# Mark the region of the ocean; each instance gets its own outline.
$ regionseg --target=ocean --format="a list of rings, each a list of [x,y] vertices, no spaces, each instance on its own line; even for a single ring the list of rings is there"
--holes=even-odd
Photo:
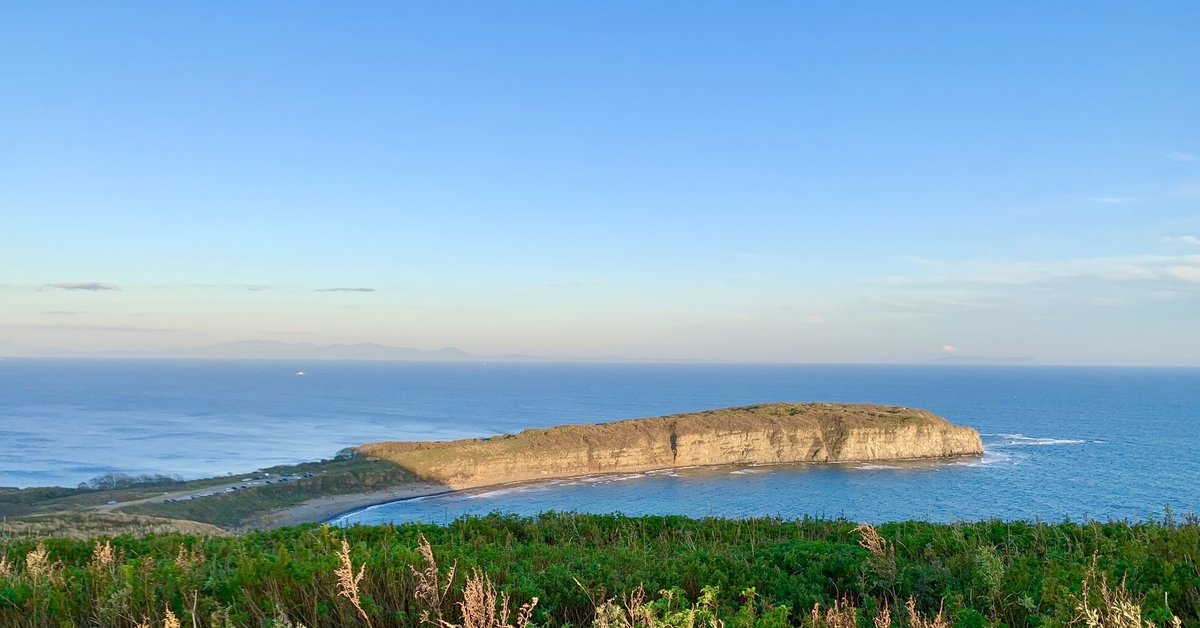
[[[859,521],[1018,519],[1145,519],[1170,507],[1178,513],[1200,509],[1200,369],[1094,367],[477,363],[155,360],[43,360],[10,358],[0,361],[0,486],[73,485],[108,472],[179,474],[189,478],[245,472],[270,465],[332,457],[340,448],[377,440],[453,439],[517,432],[524,428],[625,419],[775,401],[867,402],[925,408],[983,433],[985,453],[981,458],[927,463],[692,468],[667,472],[590,477],[487,488],[381,505],[337,518],[338,523],[401,521],[445,522],[462,515],[497,511],[531,515],[547,510],[714,516],[845,517]]]

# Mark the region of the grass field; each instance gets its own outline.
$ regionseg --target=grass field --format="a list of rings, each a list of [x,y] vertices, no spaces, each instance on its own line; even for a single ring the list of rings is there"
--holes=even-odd
[[[752,519],[738,520],[550,514],[532,518],[496,516],[462,519],[448,525],[365,526],[341,529],[312,525],[224,537],[157,534],[100,541],[60,539],[11,541],[0,548],[0,625],[7,627],[50,626],[209,626],[428,626],[482,628],[521,624],[521,605],[539,626],[765,628],[788,625],[815,628],[1053,628],[1070,624],[1098,628],[1144,628],[1173,625],[1200,628],[1200,529],[1195,518],[1137,523],[1038,523],[993,521],[950,525],[910,522],[863,529],[848,521]],[[512,612],[502,623],[497,610],[505,594]],[[418,549],[426,538],[438,569]]]

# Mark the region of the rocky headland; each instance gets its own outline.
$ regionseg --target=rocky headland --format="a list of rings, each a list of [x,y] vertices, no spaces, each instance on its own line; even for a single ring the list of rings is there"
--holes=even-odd
[[[362,454],[391,461],[426,481],[460,489],[512,482],[604,473],[639,472],[680,467],[734,464],[769,464],[885,461],[945,458],[983,454],[980,436],[974,429],[955,425],[929,411],[891,406],[815,403],[775,403],[588,425],[566,425],[545,429],[529,429],[514,435],[440,442],[376,442],[357,447]]]

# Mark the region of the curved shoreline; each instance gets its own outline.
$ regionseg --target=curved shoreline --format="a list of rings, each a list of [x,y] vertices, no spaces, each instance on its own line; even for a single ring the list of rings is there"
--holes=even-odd
[[[322,497],[304,502],[300,504],[271,512],[265,515],[265,528],[270,529],[307,523],[326,523],[338,517],[373,506],[435,495],[457,492],[441,483],[422,482],[375,491]]]
[[[405,502],[419,498],[488,490],[502,487],[541,484],[564,479],[629,475],[627,471],[595,474],[583,474],[535,480],[504,482],[472,487],[455,489],[442,484],[428,483],[405,488],[321,498],[272,513],[269,528],[306,523],[331,523],[335,519],[381,505]],[[666,467],[636,472],[641,475],[689,469],[763,468],[770,469],[784,468],[837,467],[854,464],[867,465],[879,462],[896,463],[909,467],[933,467],[959,460],[982,458],[982,454],[970,454],[945,458],[911,458],[882,461],[848,461],[748,464],[694,465],[683,467]],[[322,513],[320,519],[304,518],[304,513],[311,511]],[[315,509],[309,508],[319,502],[328,502],[328,507]],[[281,515],[287,517],[289,522],[273,518]]]

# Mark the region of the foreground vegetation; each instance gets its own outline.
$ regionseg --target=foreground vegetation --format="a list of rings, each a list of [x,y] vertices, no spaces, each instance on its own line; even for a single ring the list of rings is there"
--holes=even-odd
[[[445,526],[412,525],[339,528],[311,525],[223,538],[168,534],[83,541],[66,539],[28,540],[0,545],[0,626],[282,627],[383,626],[490,628],[525,626],[727,628],[933,628],[1032,627],[1147,628],[1151,625],[1200,627],[1200,529],[1194,517],[1178,522],[1055,524],[993,521],[950,525],[910,522],[868,527],[845,521],[756,519],[740,520],[608,516],[551,513],[532,518],[496,515],[461,519]]]

